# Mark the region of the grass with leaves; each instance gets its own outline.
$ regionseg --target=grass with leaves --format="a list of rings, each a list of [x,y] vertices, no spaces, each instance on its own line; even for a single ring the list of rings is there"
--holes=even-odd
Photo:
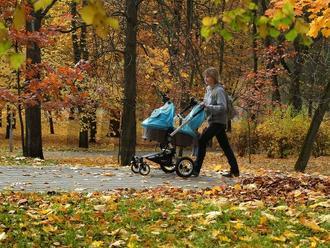
[[[298,180],[280,175],[274,175],[275,179],[249,178],[233,186],[219,186],[208,189],[194,191],[175,188],[158,188],[139,191],[125,189],[104,193],[98,192],[86,194],[78,193],[61,193],[51,192],[47,194],[12,192],[0,192],[0,247],[220,247],[328,247],[330,240],[330,214],[329,185],[328,180],[311,177],[303,177]],[[275,191],[271,186],[276,187]]]

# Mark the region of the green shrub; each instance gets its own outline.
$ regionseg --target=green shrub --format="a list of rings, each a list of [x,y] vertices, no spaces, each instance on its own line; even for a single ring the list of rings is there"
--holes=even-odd
[[[231,142],[233,146],[237,152],[239,156],[243,156],[249,152],[249,128],[248,121],[245,119],[241,119],[239,120],[234,122],[233,124],[231,138]],[[256,127],[254,123],[250,121],[250,145],[251,153],[253,154],[257,153],[258,149],[258,138],[256,134]]]
[[[251,124],[251,153],[261,152],[265,152],[267,156],[273,158],[275,157],[284,158],[290,155],[297,155],[300,151],[302,145],[310,125],[311,120],[308,116],[305,110],[293,117],[292,108],[288,107],[285,111],[278,109],[273,111],[271,115],[263,117],[256,126]],[[233,123],[233,133],[231,137],[232,143],[239,155],[245,155],[248,151],[248,127],[246,118]],[[329,154],[330,148],[330,121],[328,120],[322,123],[313,146],[313,154],[315,157]]]
[[[330,120],[327,120],[322,123],[316,137],[316,139],[314,143],[312,152],[315,157],[324,156],[330,154]]]
[[[278,110],[274,111],[272,115],[264,118],[264,120],[258,125],[257,129],[257,133],[261,146],[266,153],[270,157],[278,157],[283,158],[289,155],[297,153],[300,149],[308,129],[310,121],[306,113],[303,111],[299,114],[293,117],[292,116],[292,109],[288,108],[285,112]]]

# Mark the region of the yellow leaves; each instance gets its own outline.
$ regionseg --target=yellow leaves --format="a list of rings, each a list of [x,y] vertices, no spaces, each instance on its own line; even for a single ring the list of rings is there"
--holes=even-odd
[[[286,237],[282,236],[277,237],[272,235],[270,237],[271,240],[276,241],[285,242],[286,241]]]
[[[221,235],[217,238],[221,241],[228,242],[232,241],[226,236],[222,235]]]
[[[213,26],[213,25],[217,24],[218,20],[218,18],[216,17],[212,17],[206,16],[208,17],[204,17],[202,21],[202,24],[207,27]]]
[[[330,36],[330,24],[329,26],[330,20],[330,11],[328,11],[328,16],[319,16],[312,21],[310,25],[310,29],[308,33],[306,34],[314,38],[316,38],[320,31],[326,38]]]
[[[106,22],[107,24],[115,29],[119,29],[119,23],[118,19],[112,18],[110,17],[106,19]]]
[[[213,230],[212,233],[212,239],[216,239],[224,242],[228,242],[232,241],[227,237],[228,236],[222,235],[222,232],[218,230]]]
[[[132,234],[129,239],[127,246],[128,248],[132,248],[137,247],[136,243],[139,241],[141,241],[140,237],[136,234]]]
[[[245,228],[244,224],[240,221],[236,221],[235,220],[234,225],[233,227],[238,230],[243,229]]]
[[[94,6],[90,5],[88,6],[86,6],[81,9],[83,10],[80,10],[80,13],[82,18],[87,25],[89,25],[93,24],[94,20],[94,16],[95,17],[97,13],[97,9]]]
[[[19,53],[12,53],[14,54],[10,55],[10,64],[11,68],[15,69],[13,70],[18,70],[23,62],[24,62],[25,58],[23,54]]]
[[[298,33],[305,34],[308,32],[309,32],[309,24],[305,22],[302,18],[297,18],[296,21],[295,25],[295,29],[296,29]]]
[[[47,233],[56,232],[58,228],[56,227],[58,226],[47,225],[42,228],[44,232],[45,231]]]
[[[261,216],[259,220],[259,224],[261,225],[265,225],[266,224],[268,220],[266,216]]]
[[[93,241],[90,246],[92,248],[94,248],[103,247],[104,243],[103,241]]]
[[[248,236],[239,236],[239,239],[243,241],[249,242],[252,241],[252,237]]]
[[[273,210],[280,211],[284,211],[288,209],[288,206],[284,205],[282,205],[272,208]]]
[[[83,7],[80,11],[81,16],[84,21],[87,25],[93,25],[95,29],[95,31],[100,37],[105,38],[109,31],[107,27],[111,27],[118,30],[119,26],[119,21],[116,19],[111,17],[107,17],[103,4],[100,0],[96,0],[89,2],[88,5]]]
[[[238,191],[242,189],[241,185],[240,184],[236,184],[232,187],[237,191]]]
[[[326,230],[322,228],[313,220],[309,220],[302,217],[299,220],[301,224],[305,226],[306,227],[307,227],[315,232],[323,232]]]
[[[299,235],[291,231],[287,230],[285,230],[283,234],[285,237],[289,239],[299,236]]]
[[[314,209],[318,207],[330,208],[330,200],[327,200],[327,201],[315,203],[315,204],[309,206],[309,208]]]
[[[23,8],[21,7],[17,7],[14,12],[13,19],[13,24],[16,29],[20,29],[25,27],[26,20],[25,19],[25,13]]]
[[[33,4],[35,12],[36,11],[37,11],[47,8],[52,2],[52,0],[39,0],[37,1]]]

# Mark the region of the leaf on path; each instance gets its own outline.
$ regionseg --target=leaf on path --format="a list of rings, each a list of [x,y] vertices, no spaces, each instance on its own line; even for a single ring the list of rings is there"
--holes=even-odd
[[[85,188],[75,188],[74,191],[79,192],[85,191],[87,189]]]
[[[101,174],[101,176],[109,176],[107,177],[115,176],[115,174],[113,173],[108,172],[106,173]]]

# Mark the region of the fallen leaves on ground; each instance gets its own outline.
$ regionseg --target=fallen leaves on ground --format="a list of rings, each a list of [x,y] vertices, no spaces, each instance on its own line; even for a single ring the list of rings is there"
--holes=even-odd
[[[93,247],[206,247],[220,246],[230,247],[234,245],[238,247],[271,247],[284,245],[290,247],[326,247],[330,240],[329,205],[329,178],[313,176],[304,174],[296,175],[269,172],[266,176],[243,177],[235,186],[216,186],[208,189],[190,190],[168,187],[141,190],[121,189],[109,192],[81,193],[53,193],[46,194],[11,192],[0,193],[0,246],[24,244],[28,246]]]

